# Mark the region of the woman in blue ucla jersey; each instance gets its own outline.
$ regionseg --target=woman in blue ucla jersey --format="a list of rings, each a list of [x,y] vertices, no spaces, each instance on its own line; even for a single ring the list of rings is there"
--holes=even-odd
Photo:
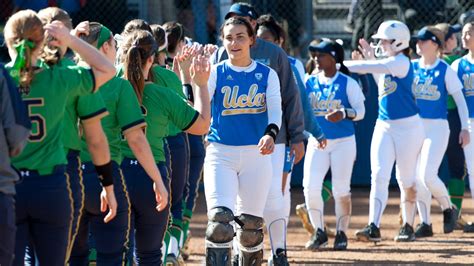
[[[474,22],[469,22],[464,25],[462,32],[462,47],[468,50],[468,54],[453,62],[452,67],[457,73],[463,84],[463,93],[469,110],[470,130],[470,138],[473,139],[474,135],[472,130],[472,126],[474,122]],[[473,198],[474,198],[474,145],[472,142],[464,147],[464,151],[469,177],[470,190]],[[470,223],[464,227],[464,232],[472,232],[472,225]]]
[[[356,145],[353,121],[362,120],[365,114],[364,102],[365,98],[357,82],[348,76],[349,72],[343,64],[344,50],[341,45],[333,41],[324,41],[316,46],[309,46],[310,50],[315,53],[316,67],[322,71],[308,78],[306,82],[306,92],[310,100],[314,113],[328,140],[326,148],[321,150],[315,137],[311,136],[308,142],[307,153],[305,158],[303,183],[305,199],[310,219],[315,231],[311,239],[306,245],[307,249],[315,250],[327,245],[328,240],[323,221],[324,205],[322,195],[322,187],[325,176],[329,168],[331,168],[333,183],[333,193],[335,201],[336,227],[337,232],[334,244],[334,250],[346,250],[348,240],[345,233],[348,230],[351,212],[351,203],[350,182],[354,163],[356,156]],[[339,71],[336,64],[340,64]]]
[[[415,75],[412,89],[418,105],[426,134],[418,161],[417,174],[417,203],[421,221],[415,232],[416,237],[425,237],[433,235],[430,219],[431,201],[431,194],[437,200],[443,212],[444,220],[444,232],[449,233],[453,231],[458,217],[457,209],[451,203],[447,188],[438,176],[438,171],[448,144],[450,131],[447,119],[447,100],[448,94],[452,95],[458,109],[462,129],[458,138],[463,147],[469,143],[468,121],[468,110],[462,92],[462,85],[456,74],[445,61],[440,59],[444,43],[445,37],[442,31],[432,26],[428,26],[419,31],[417,37],[416,51],[422,58],[413,60],[412,64]]]
[[[372,139],[371,148],[371,188],[369,210],[369,224],[362,230],[358,231],[356,235],[359,240],[379,242],[381,238],[379,229],[382,215],[387,203],[388,195],[388,187],[393,166],[396,161],[396,176],[401,189],[403,225],[394,240],[399,241],[413,241],[415,237],[413,227],[414,218],[416,209],[416,163],[424,137],[424,129],[418,113],[418,109],[411,89],[413,81],[413,70],[408,56],[410,35],[408,27],[399,21],[385,21],[379,27],[377,33],[371,38],[380,39],[374,51],[365,40],[360,40],[363,56],[358,52],[353,53],[353,59],[370,59],[366,61],[361,60],[345,61],[344,63],[350,71],[363,74],[372,73],[378,82],[379,113]],[[387,57],[380,60],[375,60],[375,55]]]
[[[279,82],[276,72],[263,64],[253,61],[250,56],[250,47],[255,41],[255,35],[251,25],[244,18],[229,18],[221,28],[221,39],[230,58],[212,67],[208,85],[212,104],[211,108],[212,116],[211,128],[208,137],[210,143],[207,148],[204,169],[204,182],[209,221],[206,233],[206,265],[228,265],[235,231],[230,223],[234,220],[234,211],[237,215],[236,220],[240,227],[237,231],[237,238],[240,244],[239,265],[260,264],[263,256],[263,213],[266,199],[271,183],[272,169],[270,155],[274,149],[274,140],[279,130],[282,115]]]
[[[272,182],[264,213],[264,217],[270,238],[270,242],[273,254],[269,259],[269,264],[279,265],[286,262],[287,264],[286,243],[286,227],[289,220],[291,204],[290,188],[291,172],[293,165],[294,155],[290,154],[290,149],[288,145],[286,148],[285,165],[283,171],[283,177],[281,182]],[[325,145],[325,137],[319,125],[312,114],[312,110],[306,95],[304,81],[304,68],[302,62],[288,55],[288,59],[293,72],[293,76],[299,89],[304,112],[304,119],[305,129],[316,137],[318,141]],[[271,15],[263,15],[258,18],[256,31],[257,37],[269,42],[271,42],[283,48],[286,36],[285,31],[275,20]],[[274,149],[283,149],[285,145],[277,145]]]

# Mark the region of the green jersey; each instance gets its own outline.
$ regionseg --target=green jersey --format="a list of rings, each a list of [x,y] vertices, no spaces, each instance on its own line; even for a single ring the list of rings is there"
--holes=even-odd
[[[199,113],[194,109],[181,97],[171,90],[166,88],[160,87],[153,83],[147,81],[144,91],[142,107],[145,117],[148,126],[146,130],[146,135],[149,142],[156,162],[165,162],[163,138],[168,135],[168,127],[171,122],[175,124],[180,129],[184,131],[185,130],[192,126],[192,125],[198,117]],[[132,152],[126,142],[122,142],[123,152],[126,157],[135,158]]]
[[[81,119],[82,123],[86,123],[92,119],[99,119],[107,115],[107,110],[100,94],[96,93],[88,95],[81,96],[77,93],[75,94],[70,94],[66,104],[66,114],[64,118],[64,122],[63,143],[66,153],[71,149],[79,151],[81,150],[81,143],[78,126],[79,124],[79,119]],[[67,58],[63,58],[57,65],[61,67],[74,66],[75,64],[73,61]]]
[[[161,87],[165,87],[171,89],[184,99],[186,99],[182,89],[182,84],[180,80],[177,75],[173,72],[163,67],[159,66],[155,66],[152,68],[154,83]],[[182,131],[178,127],[171,122],[169,125],[169,131],[168,136],[175,136]]]
[[[444,61],[450,65],[457,59],[461,57],[460,56],[455,54],[451,54],[453,55],[447,55],[443,56]],[[447,104],[447,108],[451,110],[454,109],[458,108],[457,107],[453,98],[451,97],[453,96],[448,95]]]
[[[145,127],[146,125],[136,96],[132,86],[128,81],[117,77],[115,77],[102,86],[98,94],[102,97],[108,111],[109,115],[102,119],[102,126],[108,140],[110,151],[111,159],[119,164],[122,162],[121,142],[122,140],[121,136],[132,130]],[[85,139],[83,139],[82,143],[81,158],[84,162],[91,161],[91,157],[86,144]]]
[[[29,93],[21,96],[28,107],[29,115],[32,122],[32,130],[27,144],[22,153],[17,157],[13,158],[12,163],[18,169],[25,169],[36,170],[42,175],[46,175],[51,173],[56,165],[66,164],[66,158],[62,142],[63,128],[63,120],[65,115],[66,103],[67,97],[72,94],[84,95],[89,94],[94,92],[94,76],[91,69],[77,66],[59,67],[55,66],[51,67],[45,65],[37,70],[31,84]]]

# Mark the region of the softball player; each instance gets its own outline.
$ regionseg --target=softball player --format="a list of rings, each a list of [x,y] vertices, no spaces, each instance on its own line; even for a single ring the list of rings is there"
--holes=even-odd
[[[388,187],[394,162],[396,163],[397,180],[401,188],[402,210],[403,224],[398,234],[395,238],[396,241],[413,241],[415,237],[413,227],[416,209],[416,163],[424,138],[424,131],[422,122],[418,114],[418,109],[411,89],[413,81],[413,69],[407,55],[409,46],[410,32],[406,25],[398,21],[385,21],[380,25],[376,34],[371,37],[379,40],[374,52],[365,40],[360,40],[362,52],[367,61],[357,60],[343,62],[351,72],[362,73],[372,73],[378,82],[379,104],[379,113],[372,139],[371,148],[371,186],[369,216],[369,224],[363,229],[356,232],[356,237],[360,240],[379,242],[381,238],[379,229],[381,217],[386,206],[388,197]],[[353,51],[353,58],[362,60],[362,54]],[[387,58],[375,61],[374,53],[378,56],[386,56]]]
[[[449,124],[450,134],[449,140],[446,152],[446,156],[448,164],[448,168],[450,173],[450,178],[448,182],[448,190],[451,198],[451,202],[458,208],[459,215],[455,229],[474,231],[474,226],[465,221],[461,214],[462,205],[465,188],[465,179],[467,172],[464,153],[459,141],[458,137],[461,130],[461,124],[456,105],[451,96],[449,96],[447,105],[448,113],[447,119]],[[458,24],[452,25],[445,23],[435,24],[435,27],[441,30],[445,35],[445,43],[443,51],[443,58],[449,65],[461,56],[453,52],[458,46],[458,41],[456,33],[462,31],[462,26]]]
[[[141,104],[144,115],[148,125],[146,135],[166,187],[169,189],[169,177],[165,157],[164,139],[168,134],[168,127],[171,122],[183,131],[198,134],[202,134],[208,130],[210,118],[209,109],[209,98],[206,87],[209,67],[202,58],[196,58],[191,67],[191,75],[196,85],[196,96],[195,109],[188,105],[185,100],[169,89],[158,86],[151,82],[145,82],[145,78],[150,76],[155,54],[158,47],[154,38],[150,32],[138,30],[128,35],[122,48],[125,56],[123,59],[124,77],[131,82],[138,100]],[[122,167],[129,190],[132,207],[132,217],[135,236],[135,256],[138,264],[145,263],[159,264],[162,256],[161,248],[164,235],[167,228],[169,215],[169,208],[162,209],[157,212],[154,205],[154,195],[152,189],[153,185],[150,181],[148,176],[143,170],[141,163],[137,162],[137,157],[131,151],[129,145],[124,144],[123,149],[125,158],[122,163]]]
[[[15,254],[15,265],[22,265],[27,241],[31,240],[36,252],[37,265],[65,265],[66,255],[73,214],[72,197],[65,165],[67,161],[61,141],[62,133],[62,120],[65,114],[66,99],[68,95],[77,93],[86,94],[93,92],[113,76],[116,70],[103,56],[75,36],[71,35],[61,22],[56,21],[44,27],[34,11],[26,10],[14,14],[8,21],[5,28],[6,43],[13,61],[9,67],[10,72],[20,86],[24,102],[28,105],[30,117],[35,126],[23,153],[11,162],[19,171],[23,179],[17,186],[17,205],[16,218],[17,228]],[[34,68],[44,39],[44,29],[52,39],[47,45],[54,46],[64,45],[76,51],[91,66],[91,70],[80,67],[48,67]]]
[[[468,54],[453,62],[452,67],[457,73],[458,77],[463,83],[463,93],[468,107],[469,113],[470,127],[471,127],[474,122],[474,53],[474,22],[468,22],[463,26],[462,33],[462,47],[468,50]],[[474,145],[472,142],[464,147],[464,151],[469,177],[469,181],[471,193],[474,199]],[[464,227],[464,232],[473,232],[472,228],[473,224],[466,224]],[[474,139],[472,127],[470,129],[470,138]]]
[[[83,177],[82,179],[81,161],[79,156],[81,148],[80,134],[78,129],[79,119],[86,136],[89,148],[94,155],[94,166],[105,165],[110,164],[110,157],[107,140],[100,123],[100,119],[108,114],[100,93],[85,96],[75,95],[69,95],[66,106],[66,114],[64,118],[64,122],[63,143],[68,162],[66,170],[70,178],[70,184],[73,197],[74,207],[74,214],[69,245],[68,256],[78,230],[78,225],[84,202]],[[65,56],[68,47],[62,46],[55,49],[46,48],[42,53],[43,64],[53,65],[54,64],[60,67],[66,67],[76,65],[73,61]],[[39,11],[38,16],[42,21],[44,26],[56,20],[61,21],[70,30],[72,30],[71,17],[63,10],[55,7],[51,7]],[[105,216],[106,221],[110,221],[115,217],[117,205],[114,193],[113,186],[108,186],[103,188],[104,194],[108,196],[103,200],[106,200],[111,208],[111,212]],[[84,24],[80,23],[74,32],[77,33],[82,31]],[[35,259],[27,250],[26,259]],[[54,55],[57,53],[60,55],[58,63]]]
[[[348,230],[351,212],[351,202],[350,183],[353,166],[356,156],[356,146],[353,121],[362,120],[365,114],[364,102],[365,98],[357,82],[349,77],[349,73],[343,63],[344,51],[341,45],[332,41],[324,41],[316,46],[310,46],[309,49],[316,54],[315,58],[318,69],[323,70],[319,74],[310,76],[306,82],[306,90],[316,117],[328,139],[326,148],[322,150],[318,149],[320,145],[313,136],[309,138],[305,162],[303,184],[306,204],[308,208],[309,216],[315,232],[310,241],[306,244],[306,248],[314,250],[327,245],[328,238],[324,230],[324,205],[321,194],[324,177],[330,167],[334,181],[333,192],[336,204],[336,236],[334,244],[334,250],[346,250],[348,240],[345,232]],[[340,70],[335,66],[340,63]]]
[[[447,147],[450,133],[447,117],[447,94],[451,95],[456,103],[458,112],[461,119],[462,129],[458,137],[458,142],[465,147],[469,142],[468,126],[469,122],[467,107],[462,92],[462,84],[454,71],[443,61],[439,59],[444,45],[445,35],[438,29],[431,26],[419,30],[417,37],[416,51],[420,58],[412,61],[415,76],[412,90],[416,98],[426,135],[418,160],[417,171],[417,204],[421,222],[417,227],[415,233],[416,237],[425,237],[433,235],[430,219],[431,201],[432,194],[439,204],[443,212],[444,233],[449,233],[453,231],[458,217],[458,210],[452,206],[447,189],[444,184],[438,176],[438,170]]]
[[[273,182],[271,187],[270,194],[282,194],[280,205],[281,205],[279,217],[275,217],[275,211],[264,211],[264,217],[270,237],[271,242],[272,254],[269,259],[269,265],[284,265],[288,264],[286,252],[286,228],[289,220],[291,204],[290,187],[290,182],[291,178],[290,173],[294,159],[294,155],[292,154],[290,149],[286,146],[285,155],[285,165],[283,171],[282,182]],[[293,72],[293,76],[300,91],[304,113],[305,128],[314,135],[323,146],[325,145],[325,137],[319,125],[312,114],[312,109],[306,96],[304,81],[304,71],[303,64],[298,60],[288,55],[288,59]],[[257,23],[257,37],[282,47],[284,43],[286,35],[284,31],[271,15],[263,15],[258,18]]]
[[[234,231],[232,224],[236,212],[236,222],[240,227],[237,231],[237,239],[240,244],[239,265],[261,264],[263,254],[263,213],[266,199],[271,183],[272,169],[270,156],[264,156],[272,153],[274,149],[274,142],[281,124],[281,101],[278,75],[274,70],[260,63],[253,61],[250,56],[250,48],[255,42],[255,35],[252,27],[247,20],[238,17],[229,19],[221,26],[221,39],[230,58],[212,67],[208,85],[212,102],[212,112],[213,116],[208,140],[211,144],[207,147],[204,168],[204,182],[209,221],[206,233],[206,265],[229,265]]]

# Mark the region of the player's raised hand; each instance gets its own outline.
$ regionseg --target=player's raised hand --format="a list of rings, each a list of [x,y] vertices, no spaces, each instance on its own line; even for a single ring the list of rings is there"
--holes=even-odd
[[[366,40],[361,38],[360,40],[359,38],[359,44],[358,48],[362,55],[364,59],[371,59],[369,60],[375,59],[375,50]]]
[[[162,181],[161,180],[158,182],[154,182],[153,187],[155,194],[155,199],[157,203],[157,207],[156,208],[158,212],[163,211],[168,204],[168,192],[164,185]]]
[[[259,141],[259,142],[257,146],[259,149],[260,154],[265,155],[272,154],[274,150],[275,145],[272,137],[268,135],[264,135]]]
[[[470,135],[468,130],[466,129],[462,129],[459,135],[459,143],[462,147],[463,148],[469,144],[470,142]]]
[[[66,46],[69,47],[71,42],[73,38],[75,38],[72,34],[71,36],[69,29],[61,22],[56,20],[49,24],[44,27],[46,31],[48,44],[49,45],[56,47]]]
[[[117,203],[114,192],[114,185],[110,185],[103,188],[101,193],[100,195],[100,199],[101,205],[100,203],[101,212],[105,212],[109,210],[107,215],[105,217],[103,222],[107,223],[113,219],[116,215],[117,211]]]
[[[71,35],[72,34],[78,37],[83,34],[87,36],[89,35],[90,30],[90,26],[89,21],[81,21],[76,27],[76,28],[71,31]]]
[[[207,58],[204,57],[200,55],[192,59],[192,63],[190,69],[190,74],[193,82],[200,87],[208,86],[207,85],[207,84],[210,74],[210,67],[211,69],[210,63]]]

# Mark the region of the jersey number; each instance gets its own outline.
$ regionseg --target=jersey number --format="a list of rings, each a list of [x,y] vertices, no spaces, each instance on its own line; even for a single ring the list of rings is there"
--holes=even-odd
[[[32,111],[33,107],[39,107],[44,106],[44,99],[42,98],[32,98],[28,99],[23,99],[26,104],[28,108],[29,117],[31,121],[32,125],[32,129],[29,137],[29,141],[32,142],[38,142],[43,140],[46,135],[46,122],[45,118],[41,115],[40,114],[36,114]]]

